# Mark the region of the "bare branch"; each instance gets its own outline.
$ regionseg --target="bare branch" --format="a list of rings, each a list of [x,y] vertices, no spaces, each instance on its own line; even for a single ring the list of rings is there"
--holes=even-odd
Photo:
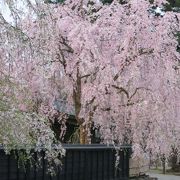
[[[60,36],[61,40],[59,42],[64,45],[67,49],[61,49],[62,51],[66,51],[70,53],[73,53],[75,51],[70,47],[71,46],[67,44],[66,39],[62,36]]]
[[[92,75],[90,74],[86,74],[88,75],[84,75],[80,77],[81,79],[86,78]]]
[[[134,93],[130,96],[128,101],[130,101],[136,94],[139,90],[145,90],[150,91],[150,89],[142,87],[139,87],[135,89]]]
[[[112,85],[112,87],[118,90],[118,93],[122,93],[123,91],[124,95],[125,93],[127,97],[129,100],[129,93],[127,92],[128,91],[123,88],[124,87],[119,87],[115,85]]]

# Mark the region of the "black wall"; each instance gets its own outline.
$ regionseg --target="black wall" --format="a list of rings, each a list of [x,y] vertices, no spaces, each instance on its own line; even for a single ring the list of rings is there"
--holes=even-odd
[[[128,179],[129,173],[129,163],[130,147],[124,147],[119,151],[120,159],[119,164],[117,168],[115,166],[116,158],[115,154],[116,152],[112,146],[108,147],[104,145],[65,145],[66,151],[66,156],[63,160],[63,167],[56,167],[57,172],[56,176],[51,177],[51,176],[47,174],[47,165],[46,161],[43,157],[43,150],[41,153],[42,159],[41,164],[42,168],[38,169],[34,164],[33,161],[36,161],[37,155],[38,154],[34,154],[34,160],[32,160],[31,165],[29,164],[26,165],[26,172],[22,166],[18,169],[18,160],[17,162],[18,154],[13,152],[11,155],[6,155],[2,148],[0,151],[0,180],[124,180]]]

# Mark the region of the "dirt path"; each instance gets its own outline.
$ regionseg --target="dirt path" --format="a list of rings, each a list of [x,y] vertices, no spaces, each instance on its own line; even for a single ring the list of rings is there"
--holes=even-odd
[[[180,176],[171,175],[167,175],[152,173],[150,172],[147,174],[151,176],[149,177],[157,177],[158,179],[159,180],[180,180]]]

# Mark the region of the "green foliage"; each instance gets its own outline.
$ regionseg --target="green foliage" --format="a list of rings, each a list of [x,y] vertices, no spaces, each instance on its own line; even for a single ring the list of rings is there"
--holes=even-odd
[[[80,131],[79,128],[80,127],[76,127],[74,130],[73,134],[70,136],[68,143],[70,143],[74,144],[79,143],[80,136],[78,135],[80,134],[79,131]]]
[[[154,2],[154,0],[149,0],[149,1],[152,5]]]
[[[165,5],[165,10],[168,11],[172,11],[174,7],[175,8],[180,8],[180,0],[168,0],[169,4],[165,4],[164,7]]]
[[[102,0],[100,1],[104,4],[108,4],[112,3],[113,0]]]
[[[180,0],[168,0],[168,1],[172,7],[180,7]]]

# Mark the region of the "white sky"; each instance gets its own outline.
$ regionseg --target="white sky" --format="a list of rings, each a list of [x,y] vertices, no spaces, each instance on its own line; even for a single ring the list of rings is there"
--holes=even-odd
[[[13,24],[13,19],[11,15],[10,8],[9,10],[7,3],[6,5],[5,0],[0,0],[0,11],[3,15],[6,20],[7,21],[12,24]],[[18,3],[16,5],[17,9],[18,9],[24,13],[27,13],[28,11],[27,7],[26,6],[26,0],[18,0],[16,2]],[[33,3],[35,3],[35,0],[29,0]]]
[[[0,11],[4,17],[7,21],[12,23],[13,20],[11,16],[10,15],[10,11],[7,6],[3,1],[4,0],[0,1]]]

